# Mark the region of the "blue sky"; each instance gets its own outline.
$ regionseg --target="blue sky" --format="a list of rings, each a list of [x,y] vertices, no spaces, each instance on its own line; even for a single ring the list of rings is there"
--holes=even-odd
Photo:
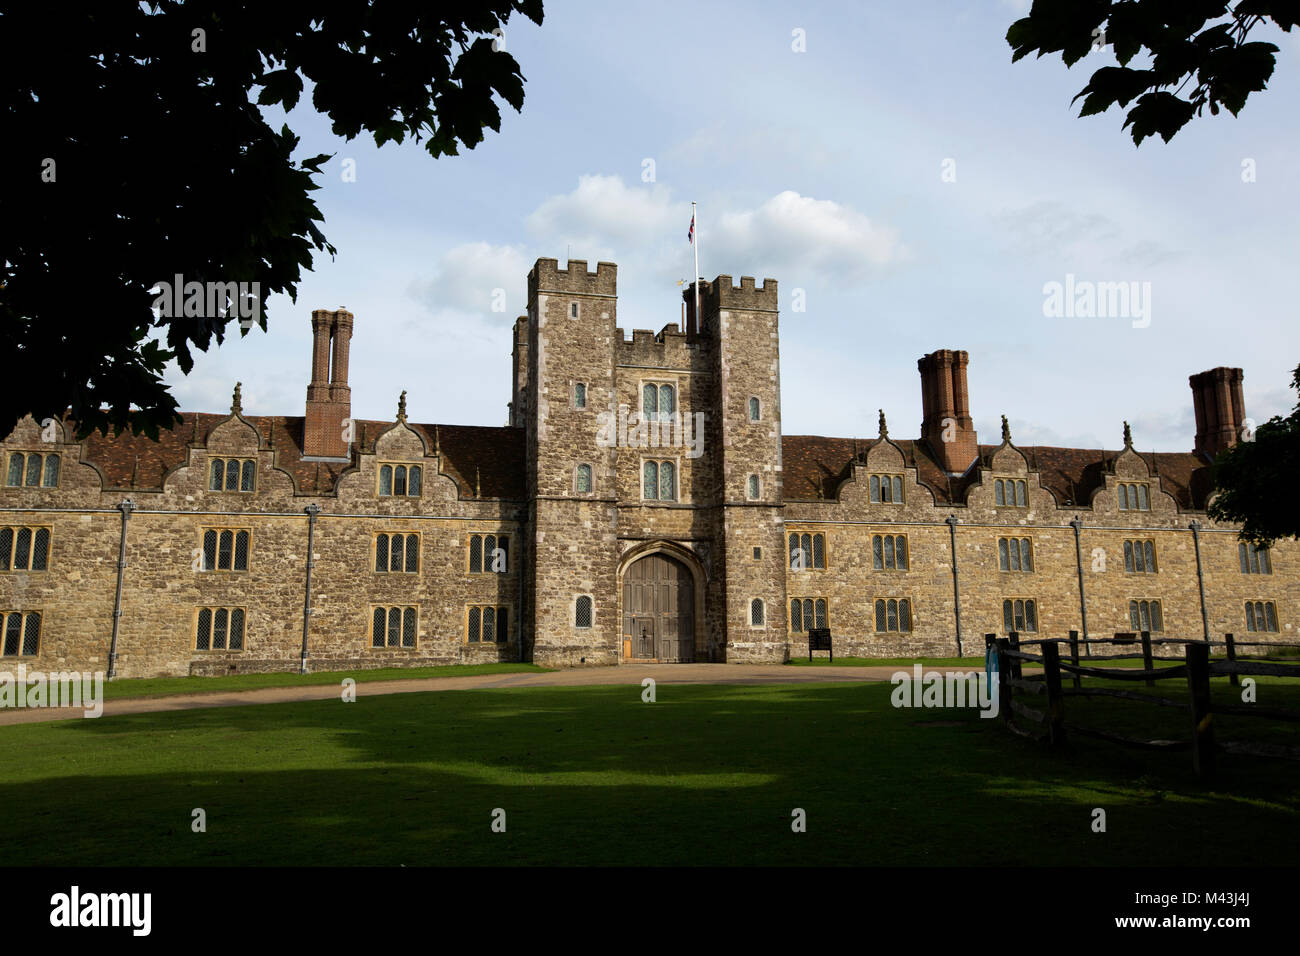
[[[522,114],[503,105],[503,129],[472,151],[435,161],[413,141],[376,150],[369,136],[346,142],[305,101],[288,116],[305,155],[334,153],[316,197],[338,257],[319,256],[296,301],[273,296],[268,327],[200,354],[189,377],[172,368],[167,378],[185,411],[222,411],[238,378],[248,413],[302,415],[310,366],[310,310],[345,306],[356,314],[350,374],[355,417],[392,420],[402,388],[414,421],[501,425],[510,399],[511,325],[525,309],[526,272],[538,256],[619,264],[619,326],[657,330],[681,317],[679,280],[691,275],[690,202],[700,203],[701,273],[774,277],[780,282],[783,433],[873,437],[882,407],[896,437],[916,437],[922,416],[916,359],[937,347],[968,350],[972,413],[982,441],[996,443],[1004,413],[1018,443],[1117,448],[1126,419],[1141,450],[1190,451],[1195,433],[1188,376],[1219,364],[1243,367],[1247,415],[1260,422],[1295,405],[1289,374],[1300,359],[1295,279],[1300,243],[1293,219],[1300,200],[1300,32],[1256,31],[1282,48],[1273,82],[1241,112],[1196,118],[1167,145],[1156,139],[1135,150],[1118,109],[1082,120],[1071,101],[1095,68],[1115,61],[1106,49],[1067,69],[1057,56],[1012,64],[1004,33],[1029,5],[1009,0],[898,3],[548,3],[542,27],[516,16],[505,37],[527,80]],[[1075,281],[1150,283],[1150,320],[1044,316],[1044,284]],[[504,289],[506,312],[492,312],[493,290]],[[1243,160],[1254,161],[1255,182],[1242,182]],[[794,30],[804,30],[806,52],[792,50]],[[356,182],[342,178],[345,159],[355,160]],[[795,289],[805,296],[806,312],[791,309]],[[654,182],[642,181],[646,159],[654,162]]]

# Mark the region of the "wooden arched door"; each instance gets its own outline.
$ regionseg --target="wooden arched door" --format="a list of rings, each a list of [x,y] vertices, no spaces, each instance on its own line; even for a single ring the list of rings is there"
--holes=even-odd
[[[679,561],[660,553],[653,553],[637,560],[625,572],[623,590],[623,632],[625,656],[632,660],[671,662],[689,662],[695,660],[694,635],[694,582],[689,569]]]

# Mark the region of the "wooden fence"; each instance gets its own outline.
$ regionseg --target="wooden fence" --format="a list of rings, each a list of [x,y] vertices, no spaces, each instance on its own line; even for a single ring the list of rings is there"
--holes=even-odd
[[[1210,653],[1215,644],[1203,641],[1153,640],[1148,632],[1118,632],[1113,639],[1081,639],[1073,630],[1068,638],[1022,641],[1016,631],[1003,638],[986,633],[986,647],[996,654],[999,708],[1005,727],[1022,736],[1043,740],[1053,747],[1064,747],[1067,736],[1065,699],[1069,697],[1107,697],[1190,710],[1191,725],[1188,739],[1170,740],[1140,738],[1070,723],[1067,732],[1135,747],[1164,750],[1191,750],[1197,776],[1212,776],[1216,751],[1300,760],[1300,747],[1215,739],[1213,717],[1215,713],[1300,722],[1300,709],[1239,703],[1211,703],[1210,679],[1226,676],[1232,686],[1239,686],[1239,676],[1272,676],[1300,679],[1300,663],[1285,663],[1277,657],[1261,656],[1239,659],[1238,647],[1300,647],[1296,644],[1236,642],[1231,634],[1225,635],[1223,660],[1211,660]],[[1120,689],[1082,686],[1084,677],[1140,682],[1151,688],[1159,681],[1186,679],[1186,701]],[[1084,647],[1090,662],[1133,658],[1134,652],[1105,655],[1091,655],[1091,645],[1139,645],[1144,666],[1139,670],[1089,666],[1080,663],[1080,646]],[[1046,709],[1040,712],[1016,699],[1016,695],[1047,695]],[[1043,673],[1025,676],[1021,665],[1026,661],[1042,664]],[[1176,666],[1156,668],[1155,661],[1178,662]],[[1061,644],[1069,647],[1069,661],[1061,659]],[[1072,687],[1063,686],[1063,673],[1070,675]],[[1158,653],[1178,646],[1182,654]],[[1025,648],[1037,645],[1041,653],[1033,654]],[[1018,727],[1016,717],[1031,725]]]

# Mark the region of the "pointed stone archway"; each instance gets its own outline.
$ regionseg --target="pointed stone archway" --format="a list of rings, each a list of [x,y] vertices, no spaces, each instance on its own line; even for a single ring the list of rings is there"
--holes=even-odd
[[[691,552],[670,542],[654,542],[635,548],[622,558],[619,571],[622,630],[620,659],[627,662],[693,662],[698,659],[707,659],[703,637],[703,609],[704,575],[698,561]]]

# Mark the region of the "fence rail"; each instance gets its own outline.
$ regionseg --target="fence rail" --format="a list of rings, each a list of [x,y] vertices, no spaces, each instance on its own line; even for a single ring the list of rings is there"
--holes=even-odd
[[[1220,646],[1211,642],[1152,639],[1149,631],[1116,633],[1114,639],[1081,638],[1072,630],[1068,638],[1050,638],[1022,641],[1016,631],[1001,639],[994,634],[985,634],[987,653],[996,656],[1000,710],[1004,727],[1021,736],[1044,741],[1055,747],[1066,746],[1065,698],[1106,697],[1190,710],[1191,728],[1188,739],[1172,740],[1140,738],[1071,722],[1069,733],[1147,749],[1192,751],[1194,771],[1201,777],[1213,776],[1216,752],[1300,760],[1300,747],[1252,741],[1215,741],[1214,713],[1300,722],[1300,708],[1212,702],[1209,682],[1216,677],[1227,677],[1231,686],[1239,686],[1240,675],[1300,679],[1300,663],[1283,663],[1274,657],[1237,658],[1237,647],[1300,647],[1296,644],[1269,642],[1236,642],[1230,633]],[[1139,645],[1143,662],[1141,670],[1080,665],[1080,647],[1102,643]],[[1154,688],[1157,681],[1185,679],[1188,693],[1185,701],[1119,689],[1081,686],[1083,677],[1139,682]],[[1047,697],[1045,710],[1037,710],[1014,698],[1016,693]],[[1154,646],[1182,645],[1183,656],[1155,655]],[[1022,666],[1025,661],[1043,666],[1042,674],[1023,675]],[[1087,656],[1088,661],[1128,659],[1136,655]],[[1211,661],[1210,654],[1215,645],[1224,647],[1225,659]],[[1062,687],[1062,674],[1070,675],[1073,686],[1067,690]],[[1155,667],[1155,661],[1178,661],[1174,667]],[[1069,661],[1061,660],[1061,644],[1069,646]],[[1031,726],[1017,726],[1016,715]],[[1037,654],[1029,652],[1030,645],[1039,649]]]

